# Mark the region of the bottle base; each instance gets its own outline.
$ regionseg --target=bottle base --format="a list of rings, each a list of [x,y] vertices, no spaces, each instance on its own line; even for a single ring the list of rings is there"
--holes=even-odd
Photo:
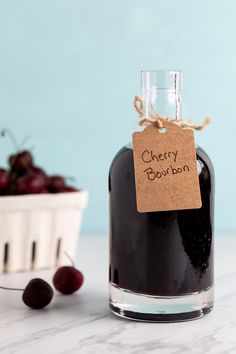
[[[197,319],[203,317],[211,311],[213,307],[213,300],[214,296],[213,287],[209,288],[205,291],[179,296],[155,296],[135,293],[129,290],[123,289],[111,283],[110,286],[110,307],[112,312],[116,315],[125,318],[133,320],[151,322],[177,322]]]

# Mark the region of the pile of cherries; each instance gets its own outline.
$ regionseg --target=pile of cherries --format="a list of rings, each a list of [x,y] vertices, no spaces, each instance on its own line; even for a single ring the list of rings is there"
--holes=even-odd
[[[53,297],[54,293],[52,288],[49,283],[44,280],[40,278],[35,278],[30,280],[25,289],[19,289],[0,286],[1,289],[10,290],[16,290],[23,291],[22,299],[25,304],[29,307],[33,309],[41,309],[48,305],[51,301]],[[57,269],[53,277],[53,284],[56,289],[64,295],[68,295],[73,293],[79,289],[82,285],[84,280],[83,274],[74,266],[63,266]]]
[[[2,129],[0,132],[1,137],[2,136],[8,135],[17,149],[16,153],[10,156],[8,160],[9,166],[7,170],[0,167],[0,196],[51,193],[74,192],[78,191],[78,189],[67,185],[64,177],[58,175],[48,176],[43,169],[35,165],[31,151],[20,149],[12,132],[8,129]],[[48,305],[52,300],[54,293],[52,288],[49,283],[39,278],[33,278],[24,289],[18,289],[0,286],[0,289],[11,290],[19,290],[23,291],[22,300],[27,306],[33,309],[40,309]],[[63,294],[71,294],[79,289],[82,285],[84,280],[83,275],[74,265],[72,261],[73,266],[63,266],[57,269],[52,280],[55,288]]]
[[[0,195],[13,195],[34,194],[51,193],[74,192],[79,190],[75,188],[66,184],[65,178],[58,175],[48,176],[43,169],[39,167],[34,165],[33,157],[30,151],[24,150],[10,156],[8,160],[9,165],[9,169],[7,170],[0,168]]]

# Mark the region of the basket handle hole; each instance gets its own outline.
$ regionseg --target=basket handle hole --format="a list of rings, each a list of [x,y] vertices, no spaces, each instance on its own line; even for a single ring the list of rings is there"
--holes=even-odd
[[[36,250],[37,246],[36,241],[34,241],[32,242],[31,255],[31,269],[35,268],[34,267],[34,265],[36,257]]]
[[[57,241],[56,254],[56,264],[58,265],[59,260],[60,256],[61,250],[62,239],[60,238],[59,237]]]
[[[7,272],[7,268],[9,259],[9,243],[5,243],[4,246],[4,250],[3,265],[3,272]]]

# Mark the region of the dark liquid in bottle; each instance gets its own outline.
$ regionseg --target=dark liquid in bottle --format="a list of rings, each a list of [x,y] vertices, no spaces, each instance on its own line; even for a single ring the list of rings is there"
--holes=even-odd
[[[209,158],[201,148],[197,148],[197,159],[202,200],[202,205],[201,209],[143,213],[137,212],[133,156],[133,150],[124,146],[116,155],[111,166],[109,179],[111,228],[110,241],[110,281],[121,288],[144,294],[169,296],[174,295],[182,295],[206,290],[213,285],[213,241],[212,237],[214,181],[213,168]]]

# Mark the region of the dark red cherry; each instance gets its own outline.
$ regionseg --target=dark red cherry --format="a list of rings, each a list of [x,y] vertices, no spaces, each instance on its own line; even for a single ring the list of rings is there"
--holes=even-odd
[[[71,294],[76,291],[82,286],[84,279],[83,274],[73,266],[63,266],[59,268],[58,268],[53,277],[53,283],[55,288],[60,292],[66,295]]]
[[[32,166],[30,170],[32,172],[38,174],[42,176],[47,177],[47,175],[43,168],[36,166]]]
[[[9,174],[9,183],[10,185],[15,184],[16,181],[19,177],[17,173],[13,171],[10,171]]]
[[[63,190],[62,192],[78,192],[79,190],[77,188],[70,186],[66,186]]]
[[[17,179],[15,187],[15,194],[36,194],[41,192],[45,187],[45,179],[42,175],[31,172]]]
[[[17,181],[20,177],[17,173],[13,171],[9,171],[8,177],[9,179],[8,187],[5,192],[4,195],[15,195],[16,193],[15,191],[16,187],[16,183]]]
[[[49,191],[49,192],[54,193],[59,193],[63,191],[66,185],[65,182],[64,178],[60,176],[56,175],[48,177],[47,182],[47,187]]]
[[[4,194],[5,190],[6,192],[10,181],[9,174],[6,170],[0,168],[0,193],[3,194]]]
[[[22,299],[25,304],[29,307],[33,309],[40,309],[48,305],[51,301],[53,297],[53,290],[51,286],[45,281],[39,278],[35,278],[31,280],[30,281],[26,287],[23,292]]]
[[[10,156],[9,159],[9,164],[11,168],[11,170],[16,172],[19,173],[25,172],[30,170],[33,165],[33,159],[32,155],[29,151],[25,150],[20,152],[19,152],[16,154]]]
[[[30,172],[35,173],[33,174],[39,175],[44,178],[45,178],[46,181],[47,177],[46,173],[42,168],[35,166],[33,166],[30,170]]]
[[[46,187],[42,189],[39,193],[40,194],[49,194],[49,192],[47,188]]]

